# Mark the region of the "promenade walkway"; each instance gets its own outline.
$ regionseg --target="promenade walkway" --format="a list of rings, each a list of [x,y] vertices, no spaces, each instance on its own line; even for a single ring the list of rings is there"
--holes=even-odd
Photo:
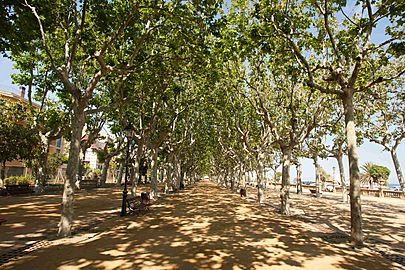
[[[195,186],[177,194],[168,195],[154,204],[150,212],[141,216],[131,215],[123,218],[118,215],[119,208],[111,209],[112,203],[119,206],[120,192],[94,191],[94,194],[83,194],[78,196],[77,208],[79,216],[84,214],[86,204],[90,216],[97,216],[97,208],[105,218],[81,231],[71,238],[58,240],[52,240],[45,231],[49,229],[54,230],[57,217],[55,209],[58,200],[53,201],[53,197],[39,205],[31,205],[32,209],[39,209],[43,216],[22,216],[17,220],[28,229],[19,232],[19,238],[29,232],[30,222],[41,229],[43,243],[23,256],[5,263],[0,269],[323,269],[405,269],[403,265],[394,262],[376,250],[378,242],[361,249],[352,249],[347,243],[347,220],[349,216],[345,206],[328,199],[317,200],[308,196],[292,197],[292,204],[299,214],[289,217],[280,216],[276,210],[277,206],[276,193],[268,194],[267,206],[258,206],[252,198],[242,199],[237,195],[204,180]],[[7,245],[21,240],[9,231],[4,239],[5,230],[19,229],[10,217],[21,214],[22,208],[4,205],[4,198],[0,198],[0,209],[2,213],[11,207],[13,213],[7,211],[8,223],[0,226],[0,243],[6,251],[12,248]],[[386,224],[389,231],[396,229],[404,231],[402,216],[395,217],[395,213],[389,211],[393,224]],[[368,219],[371,214],[366,213],[366,234],[373,228]],[[326,210],[317,206],[326,204],[329,212],[321,213]],[[396,248],[401,249],[401,240],[397,238]],[[14,198],[16,203],[21,200],[31,197]],[[82,215],[78,222],[86,223]],[[378,225],[384,221],[377,218]]]

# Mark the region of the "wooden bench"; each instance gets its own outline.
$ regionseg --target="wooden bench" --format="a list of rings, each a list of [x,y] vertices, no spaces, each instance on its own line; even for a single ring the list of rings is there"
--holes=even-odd
[[[29,185],[27,184],[23,184],[25,185],[6,185],[6,192],[10,195],[28,194],[34,193],[34,192],[33,188]]]
[[[311,193],[312,194],[316,194],[316,189],[309,189]],[[319,193],[320,194],[322,194],[321,190]]]
[[[142,192],[141,195],[134,198],[127,198],[126,201],[129,212],[138,213],[149,211],[150,211],[150,207],[151,203],[150,200],[149,193],[145,192]]]
[[[96,188],[98,184],[98,181],[96,180],[81,180],[80,183],[80,188],[83,189]]]

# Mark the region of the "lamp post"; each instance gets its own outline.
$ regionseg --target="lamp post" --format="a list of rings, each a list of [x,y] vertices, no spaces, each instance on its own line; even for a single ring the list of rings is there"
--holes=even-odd
[[[133,128],[131,122],[130,124],[130,121],[124,129],[124,133],[126,134],[127,140],[126,159],[125,175],[124,186],[121,212],[120,216],[125,216],[127,213],[126,203],[128,191],[127,189],[128,173],[128,168],[130,149],[130,141],[133,135]]]

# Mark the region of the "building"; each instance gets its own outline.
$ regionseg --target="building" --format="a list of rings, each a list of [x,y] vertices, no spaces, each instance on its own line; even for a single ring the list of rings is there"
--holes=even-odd
[[[5,177],[16,176],[22,176],[31,174],[31,170],[25,166],[24,162],[19,160],[14,160],[12,161],[7,161],[5,165]],[[7,101],[5,102],[13,103],[28,104],[29,102],[25,97],[25,88],[20,86],[19,94],[15,94],[10,92],[0,90],[0,99]],[[58,139],[50,142],[49,154],[59,154],[63,152],[64,144],[64,139]],[[40,107],[37,103],[32,103],[33,108],[38,108]]]

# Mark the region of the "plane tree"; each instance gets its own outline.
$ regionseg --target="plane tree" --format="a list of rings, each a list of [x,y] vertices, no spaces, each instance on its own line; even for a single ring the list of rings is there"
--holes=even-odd
[[[245,95],[255,109],[257,114],[261,116],[264,126],[270,130],[272,143],[275,148],[281,150],[283,168],[282,172],[281,207],[280,211],[284,214],[289,214],[289,196],[290,168],[293,150],[306,139],[314,128],[321,124],[327,111],[325,109],[329,100],[324,96],[315,92],[303,83],[303,78],[298,69],[293,68],[289,59],[281,59],[271,58],[267,56],[265,51],[261,51],[262,55],[249,58],[249,72],[240,75],[242,79],[248,88],[249,94]]]
[[[405,70],[403,65],[399,67],[391,75],[383,72],[384,67],[392,65],[394,59],[403,56],[403,15],[404,3],[400,1],[376,1],[364,0],[355,2],[341,1],[275,1],[264,0],[254,3],[254,16],[257,20],[257,31],[261,37],[267,40],[275,35],[284,39],[287,43],[288,52],[296,58],[296,62],[306,74],[306,84],[320,92],[337,97],[343,103],[349,161],[350,183],[351,229],[351,237],[353,245],[362,245],[363,241],[361,206],[360,195],[360,174],[358,160],[355,113],[356,109],[355,101],[359,93],[367,93],[368,96],[375,91],[375,86],[381,83],[389,81],[404,74]],[[377,40],[374,35],[379,31],[377,27],[389,21],[389,26],[385,28],[386,36],[382,39]]]
[[[70,236],[73,218],[74,186],[80,149],[80,141],[86,117],[86,110],[95,93],[96,88],[105,81],[108,75],[124,76],[129,74],[154,55],[144,53],[143,47],[152,41],[152,32],[171,21],[176,21],[177,26],[182,19],[201,24],[201,29],[205,29],[204,23],[209,22],[216,12],[218,5],[215,1],[211,2],[197,3],[174,1],[157,3],[148,1],[144,1],[133,3],[122,1],[46,1],[31,1],[27,0],[16,3],[6,4],[7,16],[5,17],[7,27],[22,31],[25,35],[26,40],[19,39],[21,46],[11,46],[16,39],[14,35],[8,35],[2,36],[2,42],[14,51],[39,50],[43,58],[41,64],[49,67],[64,87],[58,93],[62,94],[70,101],[72,113],[70,140],[71,140],[67,171],[67,177],[64,188],[62,212],[58,235],[62,237]],[[36,24],[24,25],[23,21],[32,21]],[[34,42],[39,46],[26,46]]]
[[[405,192],[405,183],[397,153],[397,149],[401,142],[405,137],[405,96],[403,92],[404,86],[404,80],[400,78],[387,85],[382,85],[376,99],[372,98],[374,100],[373,105],[368,107],[366,111],[366,118],[369,119],[364,125],[364,134],[369,140],[382,146],[384,150],[390,153],[401,189]]]

